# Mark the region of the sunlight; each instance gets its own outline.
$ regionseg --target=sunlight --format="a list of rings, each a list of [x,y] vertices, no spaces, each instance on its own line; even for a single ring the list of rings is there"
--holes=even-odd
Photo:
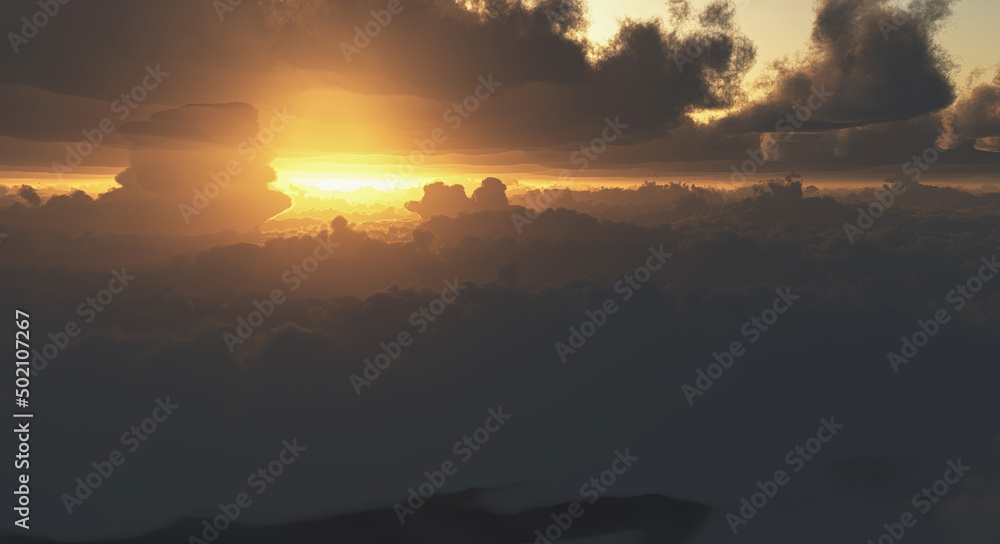
[[[417,186],[420,182],[404,180],[395,180],[383,178],[361,178],[335,173],[316,173],[289,172],[280,174],[275,186],[281,189],[283,185],[292,186],[308,187],[317,193],[328,192],[353,192],[363,188],[367,188],[387,192]],[[283,178],[287,179],[287,184],[280,183]]]

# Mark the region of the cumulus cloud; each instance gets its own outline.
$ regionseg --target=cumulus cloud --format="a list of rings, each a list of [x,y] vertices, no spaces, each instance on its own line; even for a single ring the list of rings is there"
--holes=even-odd
[[[9,208],[0,211],[0,221],[14,228],[41,228],[71,232],[166,234],[192,236],[228,230],[241,231],[252,230],[290,205],[289,197],[267,187],[276,178],[263,144],[257,140],[257,111],[245,104],[191,105],[156,113],[147,121],[128,123],[121,128],[122,135],[131,142],[130,166],[116,176],[119,186],[94,199],[80,191],[50,198],[43,206],[29,209]]]
[[[816,168],[830,169],[829,163],[857,166],[883,146],[897,146],[890,131],[867,134],[882,139],[877,146],[857,146],[863,153],[857,160],[837,143],[855,136],[853,128],[910,122],[948,107],[955,98],[949,60],[935,38],[950,13],[951,0],[918,0],[902,8],[884,0],[825,0],[819,4],[809,47],[800,59],[780,63],[771,75],[771,89],[761,101],[748,103],[743,78],[756,59],[755,45],[739,30],[734,3],[717,0],[698,10],[687,1],[670,2],[670,20],[624,21],[608,46],[598,50],[584,38],[587,13],[583,1],[557,0],[533,3],[505,0],[464,3],[442,0],[412,1],[372,43],[345,57],[342,49],[385,3],[374,0],[308,0],[244,3],[219,19],[213,8],[197,0],[170,2],[112,0],[73,16],[55,19],[59,31],[46,34],[47,48],[26,47],[0,75],[0,109],[11,122],[0,128],[12,140],[0,153],[0,161],[47,169],[53,159],[65,155],[62,143],[78,141],[81,128],[96,126],[111,101],[141,82],[145,66],[157,63],[173,75],[132,114],[141,119],[157,108],[192,103],[283,103],[306,87],[337,89],[337,100],[372,100],[356,110],[363,123],[386,133],[383,143],[402,153],[409,142],[441,123],[441,110],[474,92],[477,76],[491,74],[504,85],[462,130],[462,136],[442,143],[439,150],[465,153],[522,150],[517,163],[551,163],[546,150],[569,151],[596,137],[604,118],[617,116],[630,127],[612,147],[626,151],[607,155],[630,158],[630,165],[682,163],[707,160],[741,160],[750,141],[777,130],[775,124],[809,100],[814,85],[834,95],[796,130],[800,134],[771,158],[787,162],[820,160]],[[125,166],[123,134],[114,133],[87,162],[95,166]],[[692,130],[686,114],[700,109],[735,107],[739,112],[707,129]],[[124,55],[86,39],[95,32],[131,45]],[[391,128],[364,111],[412,110],[412,116],[394,116]],[[59,120],[42,124],[30,113],[38,108],[60,110]],[[302,112],[320,123],[341,122],[346,113],[329,119],[324,112]],[[164,47],[164,42],[185,31],[191,35],[183,47]],[[985,152],[994,149],[991,135],[977,137],[976,149]],[[100,74],[80,72],[79,66],[103,64],[113,68]],[[9,2],[0,7],[17,20],[18,7]],[[807,139],[805,133],[830,131],[833,137]],[[156,26],[161,32],[134,32],[141,26]],[[501,164],[513,158],[494,153],[493,160]],[[357,144],[344,139],[337,148]],[[567,166],[560,157],[555,172]],[[967,121],[974,135],[981,128]],[[983,160],[970,153],[970,163]]]
[[[956,103],[954,107],[945,114],[945,120],[950,130],[964,138],[975,140],[977,149],[993,152],[999,151],[998,140],[1000,136],[1000,70],[992,81],[973,88],[968,95]]]
[[[483,180],[478,188],[474,190],[471,197],[466,195],[464,187],[460,185],[447,185],[442,182],[434,182],[423,187],[424,194],[420,201],[412,201],[405,204],[406,209],[418,214],[425,219],[438,215],[454,217],[460,214],[488,210],[501,210],[509,207],[508,199],[506,193],[507,186],[500,180],[494,177],[488,177]]]
[[[482,1],[467,6],[448,0],[409,1],[386,30],[349,61],[342,52],[343,44],[354,44],[356,31],[371,20],[371,11],[385,10],[385,4],[376,0],[271,2],[243,3],[220,23],[210,3],[188,0],[169,3],[114,0],[53,21],[58,31],[47,33],[47,47],[25,47],[0,77],[6,92],[22,95],[46,91],[45,102],[58,104],[84,120],[100,112],[101,102],[129,91],[142,80],[145,65],[158,65],[173,75],[143,102],[143,106],[222,102],[235,98],[254,103],[297,92],[302,80],[329,79],[339,87],[366,94],[416,96],[449,102],[467,96],[475,87],[476,76],[493,74],[504,89],[478,117],[517,122],[503,131],[464,129],[463,145],[483,148],[521,146],[567,146],[586,136],[606,116],[619,115],[632,125],[632,136],[680,123],[685,113],[696,108],[729,106],[738,94],[740,80],[753,61],[755,48],[740,32],[724,2],[715,2],[681,29],[667,28],[661,21],[626,21],[610,45],[588,59],[593,47],[580,35],[586,20],[583,1],[550,0],[532,5],[518,1]],[[57,136],[22,113],[14,112],[19,132],[50,139]],[[678,71],[675,58],[695,45],[705,48],[697,61]],[[87,38],[95,34],[114,37],[119,43],[129,43],[128,52],[107,48]],[[100,64],[115,67],[99,74],[79,70],[79,66]],[[190,36],[180,48],[163,46],[181,32]],[[0,8],[16,21],[19,7],[5,4]],[[159,32],[134,31],[154,24]],[[67,121],[65,129],[70,134],[80,131]],[[43,63],[51,68],[43,71],[31,68]],[[429,113],[422,126],[435,122]],[[218,43],[234,43],[236,47],[218,47]]]
[[[56,498],[144,412],[155,397],[168,394],[183,407],[141,451],[143,463],[126,463],[121,474],[144,481],[144,502],[115,480],[51,534],[109,536],[143,533],[186,516],[208,516],[220,500],[242,490],[248,473],[272,458],[281,441],[296,435],[309,449],[241,522],[257,525],[327,518],[331,532],[345,531],[335,515],[356,512],[358,524],[388,513],[427,468],[441,465],[454,441],[483,423],[479,414],[496,403],[515,416],[449,484],[448,494],[479,488],[472,506],[502,517],[483,524],[523,523],[514,513],[540,508],[548,512],[579,497],[579,485],[600,471],[617,448],[628,447],[642,460],[615,486],[613,495],[655,505],[656,519],[671,519],[672,505],[647,495],[695,500],[708,536],[751,486],[740,475],[772,472],[821,416],[838,415],[852,430],[802,474],[800,501],[828,506],[811,513],[846,540],[861,538],[872,524],[834,524],[858,501],[871,506],[873,518],[897,515],[899,490],[922,485],[927,466],[945,456],[981,453],[969,412],[994,409],[995,367],[977,363],[989,351],[999,315],[994,292],[985,290],[897,377],[885,362],[885,352],[943,304],[945,294],[999,249],[992,233],[1000,210],[997,194],[951,202],[933,193],[889,211],[874,230],[852,247],[840,226],[857,204],[807,196],[797,180],[764,184],[745,199],[712,205],[688,219],[648,226],[597,220],[570,209],[547,210],[521,234],[514,232],[508,209],[429,219],[407,243],[375,240],[340,218],[322,235],[341,245],[293,292],[282,273],[312,254],[318,241],[311,237],[278,238],[262,243],[217,243],[208,251],[176,246],[130,271],[137,279],[36,379],[48,394],[79,407],[69,413],[53,403],[38,405],[38,416],[57,425],[37,440],[38,452],[80,451],[79,463],[47,462],[36,491]],[[82,300],[107,281],[107,268],[80,269],[75,255],[60,252],[82,242],[17,231],[2,244],[26,258],[0,270],[4,303],[33,300],[38,331],[60,330]],[[780,321],[740,359],[738,380],[721,381],[699,400],[710,410],[692,411],[679,388],[740,334],[740,325],[769,305],[779,287],[802,296],[795,319]],[[348,380],[386,341],[411,328],[408,317],[440,293],[445,278],[468,287],[359,398]],[[290,296],[232,357],[221,337],[276,287]],[[552,346],[610,297],[621,307],[565,366]],[[892,474],[862,486],[826,487],[835,497],[811,492],[826,478],[843,481],[845,471],[871,456],[887,458]],[[662,246],[675,257],[626,302],[615,283],[647,261],[650,246]],[[792,535],[802,514],[776,502],[766,535]],[[594,536],[614,530],[670,531],[640,516],[580,530]],[[18,247],[33,240],[49,240],[43,257],[61,256],[64,262],[50,269]],[[641,194],[660,199],[666,210],[697,195],[659,196],[682,189],[645,186]],[[428,524],[450,524],[451,500],[442,495],[437,510],[424,512]],[[85,240],[91,253],[122,242],[120,235]],[[39,506],[41,518],[65,516],[57,500]],[[637,203],[642,196],[617,191],[607,197]],[[830,330],[853,341],[831,343]],[[127,386],[129,399],[111,401]],[[748,454],[746,443],[767,445]],[[705,428],[717,431],[706,445]]]
[[[98,196],[0,185],[1,304],[31,311],[33,348],[44,354],[72,319],[82,331],[52,356],[35,354],[33,409],[47,431],[32,438],[32,484],[37,535],[59,541],[113,539],[181,541],[247,487],[247,475],[270,462],[286,439],[308,448],[223,537],[378,542],[528,542],[625,448],[640,458],[564,537],[705,543],[730,539],[726,517],[814,431],[818,418],[834,416],[848,426],[740,536],[750,542],[807,542],[821,526],[838,542],[863,542],[900,513],[899,497],[926,485],[927,467],[968,455],[987,484],[906,535],[915,544],[994,536],[999,465],[980,416],[997,413],[996,331],[1000,325],[998,285],[985,283],[897,375],[885,359],[966,281],[997,251],[1000,192],[978,194],[916,182],[853,244],[843,229],[886,188],[854,186],[833,190],[785,167],[798,161],[829,167],[900,164],[939,140],[941,125],[967,139],[940,153],[940,164],[995,174],[997,81],[976,88],[955,105],[947,60],[934,42],[951,0],[913,0],[904,11],[885,0],[820,0],[808,57],[779,65],[772,95],[747,106],[740,82],[756,56],[754,46],[740,32],[732,2],[669,1],[670,21],[624,21],[605,50],[585,40],[586,10],[581,0],[416,0],[358,54],[343,53],[383,0],[266,0],[242,3],[219,19],[213,3],[200,0],[110,0],[91,7],[69,3],[44,34],[0,69],[1,161],[28,168],[87,126],[154,61],[174,75],[106,143],[128,153],[115,188]],[[553,195],[488,176],[469,194],[461,184],[428,183],[400,210],[296,193],[299,214],[276,218],[292,201],[274,189],[270,153],[255,140],[266,125],[256,105],[289,95],[321,103],[321,131],[357,115],[364,127],[388,118],[402,134],[439,125],[441,105],[464,98],[479,75],[492,73],[504,86],[438,151],[489,164],[482,151],[508,166],[536,158],[557,171],[613,117],[630,126],[587,171],[621,172],[669,157],[697,169],[746,159],[746,150],[777,140],[781,174],[725,193],[691,184],[646,182],[634,188],[564,189]],[[155,398],[168,397],[182,407],[70,517],[59,499],[115,448],[122,433],[148,415]],[[393,506],[454,454],[454,444],[483,424],[487,409],[502,407],[513,416],[405,527],[396,524]],[[746,352],[692,406],[683,389],[738,339]],[[773,125],[816,92],[814,86],[833,93],[791,137],[783,140]],[[747,323],[773,304],[777,289],[802,297],[755,341],[747,337]],[[122,267],[135,279],[90,319],[81,311]],[[697,125],[685,116],[694,109],[743,106],[720,124]],[[361,390],[352,379],[386,348],[396,355]],[[309,94],[319,87],[384,99],[325,102]],[[59,111],[48,127],[6,100]],[[37,5],[33,1],[0,4],[10,21]],[[579,342],[570,337],[592,318],[598,331]],[[433,301],[450,290],[458,296],[436,313]],[[403,332],[414,340],[397,351],[386,347]],[[564,362],[555,343],[575,344]],[[104,167],[121,157],[95,157]]]
[[[17,195],[32,206],[39,206],[41,203],[41,198],[35,189],[30,186],[25,185],[18,188]]]
[[[951,11],[952,0],[918,0],[905,7],[894,6],[887,0],[822,0],[818,6],[809,49],[800,61],[789,60],[775,66],[773,88],[762,102],[750,105],[724,121],[721,127],[730,132],[774,132],[777,123],[799,107],[804,107],[817,88],[832,94],[824,105],[795,128],[803,132],[828,130],[884,122],[906,120],[949,107],[956,96],[949,78],[949,59],[935,42],[935,35]]]

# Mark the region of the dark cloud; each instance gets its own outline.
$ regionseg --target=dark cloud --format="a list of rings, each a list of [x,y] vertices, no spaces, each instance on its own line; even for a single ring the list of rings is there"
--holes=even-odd
[[[949,76],[949,59],[933,39],[954,3],[947,0],[917,0],[904,7],[892,6],[888,0],[822,0],[818,6],[809,49],[802,62],[786,61],[777,65],[773,77],[773,88],[761,103],[752,104],[723,122],[722,127],[729,132],[773,132],[781,130],[775,125],[799,107],[806,107],[815,89],[833,94],[822,105],[803,121],[800,132],[819,131],[884,122],[905,120],[944,109],[956,98]]]
[[[520,2],[492,1],[476,3],[471,10],[447,0],[408,2],[379,35],[347,62],[341,48],[355,40],[356,30],[371,21],[371,11],[385,10],[385,3],[374,0],[243,3],[220,22],[210,3],[193,0],[164,3],[141,0],[108,2],[80,7],[67,5],[38,38],[12,59],[0,79],[13,92],[24,93],[29,86],[50,92],[50,101],[71,102],[62,96],[94,98],[73,106],[84,111],[100,107],[99,101],[111,101],[142,82],[148,65],[171,74],[141,105],[222,102],[238,97],[248,101],[269,96],[254,89],[294,91],[297,78],[329,73],[336,85],[367,93],[416,95],[452,101],[464,98],[475,89],[477,76],[493,74],[509,97],[492,101],[490,110],[476,115],[494,120],[517,119],[517,124],[500,133],[504,146],[566,145],[590,136],[591,122],[619,114],[636,134],[677,124],[686,112],[696,108],[728,106],[737,95],[740,79],[753,62],[754,48],[732,23],[732,9],[717,1],[682,31],[665,28],[660,22],[626,22],[609,47],[597,53],[597,64],[586,61],[591,46],[580,35],[584,19],[582,1],[549,0],[530,7]],[[678,71],[675,58],[695,45],[704,49],[698,61]],[[25,118],[22,130],[47,139],[55,136]],[[34,5],[13,1],[2,8],[13,17]],[[108,43],[129,43],[127,52],[86,38],[92,35],[108,36]],[[291,76],[281,70],[290,65],[301,71]],[[284,73],[278,81],[267,80],[267,73]],[[473,131],[467,131],[468,146],[477,140]],[[80,66],[102,66],[102,70],[83,71]],[[479,145],[490,148],[489,131]],[[48,70],[33,69],[44,62]]]
[[[442,182],[436,182],[423,186],[424,196],[420,201],[412,201],[405,204],[406,209],[418,214],[425,219],[436,215],[455,216],[459,214],[488,210],[501,210],[509,207],[506,191],[507,186],[500,180],[494,177],[488,177],[483,180],[480,186],[474,190],[471,197],[466,196],[464,187],[458,184],[449,186]]]
[[[36,207],[41,204],[41,198],[33,187],[25,185],[18,188],[18,195],[29,204]]]
[[[187,106],[154,114],[149,121],[123,125],[122,132],[132,143],[129,167],[116,176],[118,187],[94,199],[81,192],[51,198],[39,209],[8,208],[0,211],[0,221],[14,228],[40,228],[70,232],[166,234],[192,236],[228,230],[245,231],[254,229],[290,205],[290,198],[270,189],[267,185],[276,178],[265,146],[257,139],[257,111],[245,104]]]
[[[190,144],[213,143],[235,147],[251,136],[256,135],[259,128],[257,112],[253,106],[243,103],[231,103],[229,104],[197,104],[161,111],[151,114],[149,120],[131,122],[123,126],[120,131],[126,139],[142,147],[178,147],[185,143]]]
[[[625,449],[640,458],[563,538],[713,543],[730,538],[727,515],[787,461],[786,452],[814,435],[819,417],[834,417],[847,426],[739,536],[752,543],[815,541],[817,526],[831,542],[865,542],[901,513],[900,498],[935,481],[948,459],[963,457],[977,475],[906,535],[908,544],[994,542],[1000,473],[989,415],[997,413],[996,331],[1000,325],[1000,284],[985,283],[897,375],[885,357],[927,320],[997,251],[1000,193],[979,194],[907,180],[905,193],[853,244],[843,229],[887,187],[818,188],[798,166],[898,165],[940,141],[940,127],[964,137],[940,153],[940,164],[995,174],[997,84],[980,86],[954,106],[947,61],[933,40],[952,2],[914,0],[904,13],[884,0],[821,0],[808,58],[778,66],[775,93],[716,125],[697,125],[685,117],[693,110],[743,104],[741,81],[756,53],[737,26],[732,2],[713,1],[698,11],[686,0],[669,1],[670,23],[625,20],[608,48],[595,51],[583,38],[586,5],[578,0],[413,1],[349,60],[342,49],[387,1],[269,0],[242,3],[218,18],[218,1],[111,0],[71,4],[0,70],[1,158],[16,158],[6,168],[36,168],[107,114],[106,107],[159,64],[172,75],[111,135],[95,164],[114,165],[122,149],[129,153],[117,187],[101,196],[0,185],[0,303],[32,313],[32,349],[51,354],[72,319],[83,331],[51,355],[36,355],[31,401],[41,433],[32,436],[32,521],[39,537],[60,541],[181,541],[248,487],[247,476],[274,459],[283,441],[295,439],[308,449],[244,513],[223,540],[528,543]],[[572,154],[618,117],[629,129],[581,177],[601,169],[620,173],[671,158],[701,172],[746,159],[817,86],[835,93],[746,183],[725,193],[691,184],[647,182],[633,189],[535,191],[489,176],[469,195],[462,185],[433,182],[402,210],[297,195],[302,214],[277,217],[292,201],[272,188],[271,153],[253,143],[265,123],[255,104],[315,88],[340,88],[420,105],[377,111],[406,131],[438,119],[437,105],[462,99],[489,73],[504,85],[441,151],[488,163],[490,153],[510,167],[537,152],[547,170],[570,168]],[[406,525],[398,525],[392,506],[455,454],[453,445],[499,407],[512,416]],[[61,498],[121,444],[121,433],[148,416],[156,399],[168,397],[181,408],[69,517]],[[746,352],[690,406],[683,389],[738,339]],[[802,297],[751,343],[745,324],[773,304],[778,289]],[[107,286],[113,270],[135,277],[89,318],[79,308]],[[382,349],[395,354],[359,396],[352,381]],[[39,9],[34,1],[0,4],[0,17],[14,21]],[[356,104],[332,102],[328,130]],[[599,323],[581,344],[569,338],[590,318]],[[407,331],[414,341],[396,352],[386,346]],[[252,333],[228,344],[245,320],[254,323]],[[555,342],[577,344],[562,361]],[[277,289],[284,300],[263,311]],[[54,112],[37,120],[32,107]]]
[[[1000,151],[996,146],[996,138],[1000,137],[1000,70],[991,82],[980,85],[971,90],[968,96],[959,101],[955,105],[945,116],[950,128],[964,138],[976,140],[980,140],[986,151]]]
[[[452,442],[481,424],[487,407],[501,405],[515,416],[441,492],[451,494],[478,488],[469,515],[509,516],[537,508],[550,512],[579,496],[579,486],[606,466],[615,449],[629,447],[641,460],[613,487],[613,497],[663,496],[693,500],[709,508],[694,543],[728,529],[724,515],[755,487],[746,474],[772,474],[789,448],[807,438],[819,417],[834,415],[851,429],[805,469],[760,521],[768,540],[799,535],[796,520],[818,520],[845,540],[857,540],[899,512],[899,493],[923,486],[930,468],[960,454],[986,477],[996,472],[995,455],[974,414],[995,412],[995,367],[985,364],[1000,317],[990,284],[898,375],[892,374],[884,354],[944,303],[945,295],[998,250],[994,233],[1000,210],[996,197],[916,187],[853,247],[840,227],[870,195],[858,193],[850,203],[809,197],[795,178],[761,185],[746,198],[704,207],[690,218],[644,227],[595,219],[567,209],[545,211],[519,235],[510,223],[511,209],[433,218],[406,243],[374,240],[341,218],[325,233],[341,247],[292,293],[281,273],[314,252],[316,238],[296,237],[191,250],[195,241],[149,257],[146,264],[129,269],[136,281],[37,376],[38,414],[50,431],[34,439],[43,470],[37,475],[38,522],[59,538],[139,535],[191,515],[199,520],[244,488],[247,474],[272,458],[281,441],[295,436],[310,449],[246,513],[240,523],[272,525],[308,518],[329,520],[329,532],[346,535],[342,516],[357,511],[356,523],[396,523],[390,508],[428,470],[448,458]],[[103,247],[134,243],[115,235],[72,240],[15,230],[1,245],[20,264],[0,269],[4,304],[31,302],[38,334],[62,329],[79,303],[107,282],[108,268],[81,271],[68,248],[104,255]],[[166,394],[183,407],[117,473],[71,518],[57,498],[117,443],[118,436]],[[803,298],[740,359],[740,364],[689,408],[679,388],[739,335],[741,324],[770,304],[776,288],[788,288]],[[409,329],[408,316],[439,294],[446,278],[468,288],[359,398],[347,380],[388,340]],[[609,297],[621,307],[567,364],[561,364],[552,345]],[[232,357],[221,338],[275,287],[291,296]],[[631,300],[622,302],[614,282],[644,263],[652,245],[675,254]],[[700,193],[647,185],[640,194],[608,193],[622,207],[658,198],[662,207],[689,206]],[[875,455],[893,468],[863,485],[840,487],[845,470]],[[592,536],[616,530],[658,531],[644,516],[579,528]],[[454,507],[443,495],[414,518],[433,525]],[[833,523],[854,512],[849,505],[863,505],[873,523]],[[923,519],[924,526],[952,534],[947,515]],[[59,266],[37,266],[35,255],[63,257]],[[530,531],[497,539],[500,543],[530,540]],[[144,481],[140,502],[132,487],[118,482]],[[47,240],[43,254],[24,251]],[[915,544],[935,541],[914,532]],[[664,504],[654,519],[670,519]],[[807,514],[787,505],[809,504]]]
[[[212,3],[190,0],[167,2],[114,0],[81,8],[67,5],[45,30],[12,59],[0,78],[6,124],[0,129],[13,139],[0,160],[45,169],[66,152],[52,142],[78,142],[82,128],[97,126],[112,101],[142,82],[147,65],[172,73],[133,113],[138,120],[165,106],[194,103],[279,103],[306,83],[385,97],[409,94],[445,108],[475,91],[478,77],[491,75],[503,84],[461,129],[462,135],[441,144],[438,151],[523,151],[545,164],[544,150],[572,151],[600,134],[604,118],[618,118],[630,128],[610,148],[626,150],[602,157],[602,163],[615,155],[636,161],[624,166],[715,160],[741,161],[757,134],[778,131],[777,123],[809,100],[814,86],[834,94],[799,128],[778,159],[855,165],[855,157],[843,151],[854,127],[876,127],[857,147],[860,164],[895,162],[896,153],[871,159],[881,147],[903,147],[893,136],[911,122],[947,108],[954,100],[949,58],[934,39],[950,12],[951,0],[918,0],[901,9],[884,0],[820,2],[805,60],[781,62],[771,75],[773,88],[761,102],[747,103],[743,77],[756,59],[755,47],[738,29],[733,2],[715,1],[698,10],[685,1],[670,2],[671,21],[625,21],[608,47],[596,51],[582,36],[587,13],[582,1],[550,0],[533,5],[505,0],[474,2],[467,7],[447,0],[410,1],[374,39],[347,60],[342,50],[386,3],[375,0],[314,0],[245,2],[219,19]],[[990,87],[985,87],[959,111],[972,135],[981,132],[992,117],[975,116],[990,105]],[[124,134],[112,133],[87,162],[88,166],[123,166]],[[742,105],[740,112],[710,127],[693,129],[685,114],[703,108],[725,108]],[[422,134],[441,123],[440,111],[428,105],[415,109],[413,121]],[[12,2],[0,7],[16,19],[37,7],[30,2]],[[94,33],[130,46],[126,52],[86,38]],[[997,143],[989,135],[976,138],[979,151],[993,151]],[[61,112],[42,121],[33,113],[37,108]],[[224,134],[204,134],[207,124],[189,138],[225,138]],[[810,139],[806,133],[829,131],[837,136]],[[557,174],[568,162],[561,155],[552,166]],[[904,123],[886,132],[877,127]],[[130,122],[128,131],[144,130]],[[882,139],[874,148],[867,140]]]
[[[570,503],[509,514],[498,514],[475,503],[486,493],[474,489],[464,492],[440,496],[420,509],[420,515],[410,520],[406,526],[384,522],[396,518],[396,511],[388,508],[346,514],[315,521],[289,523],[265,527],[249,527],[235,524],[223,533],[227,538],[244,540],[253,539],[267,542],[291,538],[306,540],[322,535],[336,535],[357,544],[367,544],[387,541],[416,544],[426,542],[424,534],[433,533],[438,542],[458,544],[472,539],[482,544],[511,544],[518,534],[530,534],[552,523],[551,511],[568,511]],[[573,522],[574,534],[600,537],[617,527],[626,528],[642,526],[646,536],[664,543],[679,543],[691,535],[705,518],[708,509],[701,505],[651,495],[639,497],[606,498],[587,509],[588,515]],[[193,520],[183,520],[153,534],[131,539],[115,540],[122,544],[137,544],[155,539],[164,541],[185,540],[191,535],[200,535],[205,527]],[[17,544],[35,542],[30,539],[16,538],[10,542]]]
[[[464,187],[458,184],[449,186],[442,182],[435,182],[424,186],[424,197],[419,201],[412,201],[406,204],[407,209],[428,218],[437,215],[456,215],[467,208],[471,200],[466,196]]]
[[[506,195],[507,186],[500,180],[494,177],[490,177],[483,180],[480,187],[474,190],[471,199],[474,203],[475,211],[497,209],[504,209],[509,206],[508,199]]]
[[[953,174],[972,170],[974,165],[992,165],[981,170],[988,173],[1000,163],[1000,157],[976,148],[976,138],[968,138],[957,132],[948,110],[944,113],[924,115],[904,121],[871,124],[819,133],[795,134],[770,134],[762,140],[761,149],[765,148],[768,140],[773,141],[777,152],[767,157],[778,164],[794,164],[796,168],[814,168],[818,164],[836,165],[841,168],[859,168],[869,165],[889,165],[894,177],[913,176],[913,168],[903,166],[915,164],[925,152],[936,159],[928,169],[920,169],[921,176],[939,175],[938,179],[947,179]]]

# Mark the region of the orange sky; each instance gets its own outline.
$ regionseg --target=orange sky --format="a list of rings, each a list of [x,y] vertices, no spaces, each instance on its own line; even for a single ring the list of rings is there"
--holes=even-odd
[[[665,138],[656,133],[676,122],[669,121],[650,132],[628,134],[578,171],[572,153],[602,131],[604,118],[615,112],[596,108],[592,118],[578,118],[578,125],[548,136],[510,116],[511,112],[524,112],[526,119],[545,117],[548,109],[578,99],[549,82],[531,81],[509,82],[472,101],[476,111],[457,110],[455,106],[479,92],[481,78],[495,73],[488,65],[479,73],[456,74],[444,90],[433,88],[433,75],[415,69],[406,73],[391,72],[380,66],[407,30],[393,21],[340,72],[315,69],[304,60],[272,64],[268,71],[253,71],[256,59],[246,54],[245,66],[230,66],[231,74],[210,73],[217,83],[197,90],[188,80],[209,69],[196,63],[170,68],[186,80],[169,80],[125,121],[140,121],[156,111],[189,102],[246,102],[258,108],[258,123],[268,138],[267,146],[277,176],[275,188],[317,196],[367,189],[352,196],[358,201],[396,203],[412,198],[418,187],[435,179],[475,187],[484,176],[499,176],[516,191],[521,187],[574,183],[633,185],[644,180],[726,182],[731,164],[744,160],[739,143],[732,150],[695,160],[669,142],[714,137],[687,120]],[[750,100],[766,100],[775,82],[762,87],[749,84],[770,79],[770,63],[788,55],[807,65],[817,53],[810,41],[815,6],[796,0],[741,0],[734,3],[738,31],[757,47],[757,58],[740,80]],[[955,5],[953,13],[936,33],[936,42],[957,62],[950,76],[960,96],[968,90],[967,80],[987,82],[994,72],[986,70],[1000,58],[996,48],[984,46],[993,34],[986,22],[1000,16],[1000,5],[984,0],[966,0]],[[128,143],[112,133],[106,142],[71,173],[56,179],[45,163],[8,165],[2,174],[5,185],[31,184],[45,194],[73,187],[95,194],[116,186],[114,178],[128,163]],[[595,52],[610,43],[624,18],[661,20],[671,29],[669,9],[663,1],[589,0],[587,35]],[[50,145],[36,139],[8,139],[13,148],[28,154],[60,158],[79,126],[90,127],[108,101],[58,92],[40,100],[60,108],[73,107],[97,112],[66,123],[64,141]],[[850,170],[816,171],[814,179],[879,181],[886,170],[869,165]],[[273,33],[293,17],[308,17],[313,1],[288,2],[266,14]],[[237,20],[226,20],[215,30],[226,40],[251,39]],[[738,108],[710,111],[691,106],[684,115],[712,124],[721,116]],[[296,44],[281,43],[279,36],[265,35],[247,48],[291,48],[304,57]],[[275,109],[292,112],[295,119],[272,134],[267,133]],[[411,80],[428,91],[391,93],[393,84]],[[419,150],[420,143],[434,140],[436,130],[440,138],[427,153]],[[706,0],[691,2],[696,12],[709,4]],[[692,30],[698,25],[690,22],[677,28]],[[796,170],[795,163],[774,170]],[[404,10],[396,20],[414,16]],[[568,168],[573,178],[559,177]],[[394,196],[386,191],[409,189]],[[232,13],[234,19],[250,11]]]

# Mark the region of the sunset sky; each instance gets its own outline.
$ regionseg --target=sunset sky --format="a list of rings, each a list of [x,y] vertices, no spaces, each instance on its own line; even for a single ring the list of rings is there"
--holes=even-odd
[[[1000,6],[988,0],[915,4],[868,0],[836,15],[848,22],[816,29],[817,13],[840,11],[836,0],[815,4],[794,0],[740,0],[706,20],[708,0],[691,1],[686,19],[675,19],[669,2],[593,0],[501,9],[502,2],[406,3],[369,45],[348,56],[344,49],[383,3],[362,1],[330,4],[317,0],[267,0],[223,8],[201,1],[175,2],[168,8],[149,2],[102,2],[100,9],[69,6],[12,58],[0,77],[3,123],[0,175],[7,184],[29,183],[46,194],[80,187],[94,196],[117,185],[113,177],[129,165],[130,128],[158,111],[191,104],[246,102],[255,108],[262,129],[278,108],[295,117],[266,146],[276,173],[275,187],[290,194],[332,196],[362,188],[411,189],[395,196],[361,191],[350,197],[354,202],[402,202],[419,194],[417,187],[435,180],[472,187],[489,174],[528,186],[567,185],[558,175],[569,168],[573,184],[633,185],[645,180],[717,184],[731,181],[733,170],[802,96],[794,74],[815,75],[833,94],[832,102],[760,169],[760,178],[798,172],[819,183],[876,182],[895,173],[909,155],[892,151],[899,131],[929,144],[932,126],[998,75],[997,49],[989,47]],[[995,133],[964,136],[979,149],[954,153],[926,179],[977,184],[997,163]],[[599,135],[605,118],[619,116],[630,129],[582,171],[570,154]],[[113,131],[78,167],[55,177],[53,162],[66,163],[68,149],[110,115]],[[114,99],[140,82],[148,65],[171,74],[133,109],[113,111]],[[490,75],[502,85],[465,118],[445,112],[475,91],[480,76]],[[676,54],[685,55],[700,37],[724,47],[678,68]],[[445,137],[411,169],[404,162],[438,128]],[[572,13],[572,27],[561,32],[544,13]],[[878,103],[861,103],[862,98],[901,106],[887,117],[873,113]],[[645,46],[657,33],[664,37],[660,54]],[[635,82],[629,92],[617,93],[615,83]],[[890,75],[874,71],[887,61],[896,73]],[[61,112],[41,122],[36,112]],[[905,25],[888,31],[893,16]],[[53,71],[43,74],[34,67],[43,63]],[[619,35],[622,22],[635,29]],[[881,50],[861,49],[883,41]]]
[[[13,417],[30,422],[31,432],[0,434],[0,450],[31,454],[15,464],[15,521],[0,528],[4,544],[292,544],[765,544],[816,543],[995,544],[1000,541],[1000,452],[997,341],[1000,317],[1000,1],[977,0],[1,0],[0,10],[0,304],[8,313],[8,340],[16,338]]]

